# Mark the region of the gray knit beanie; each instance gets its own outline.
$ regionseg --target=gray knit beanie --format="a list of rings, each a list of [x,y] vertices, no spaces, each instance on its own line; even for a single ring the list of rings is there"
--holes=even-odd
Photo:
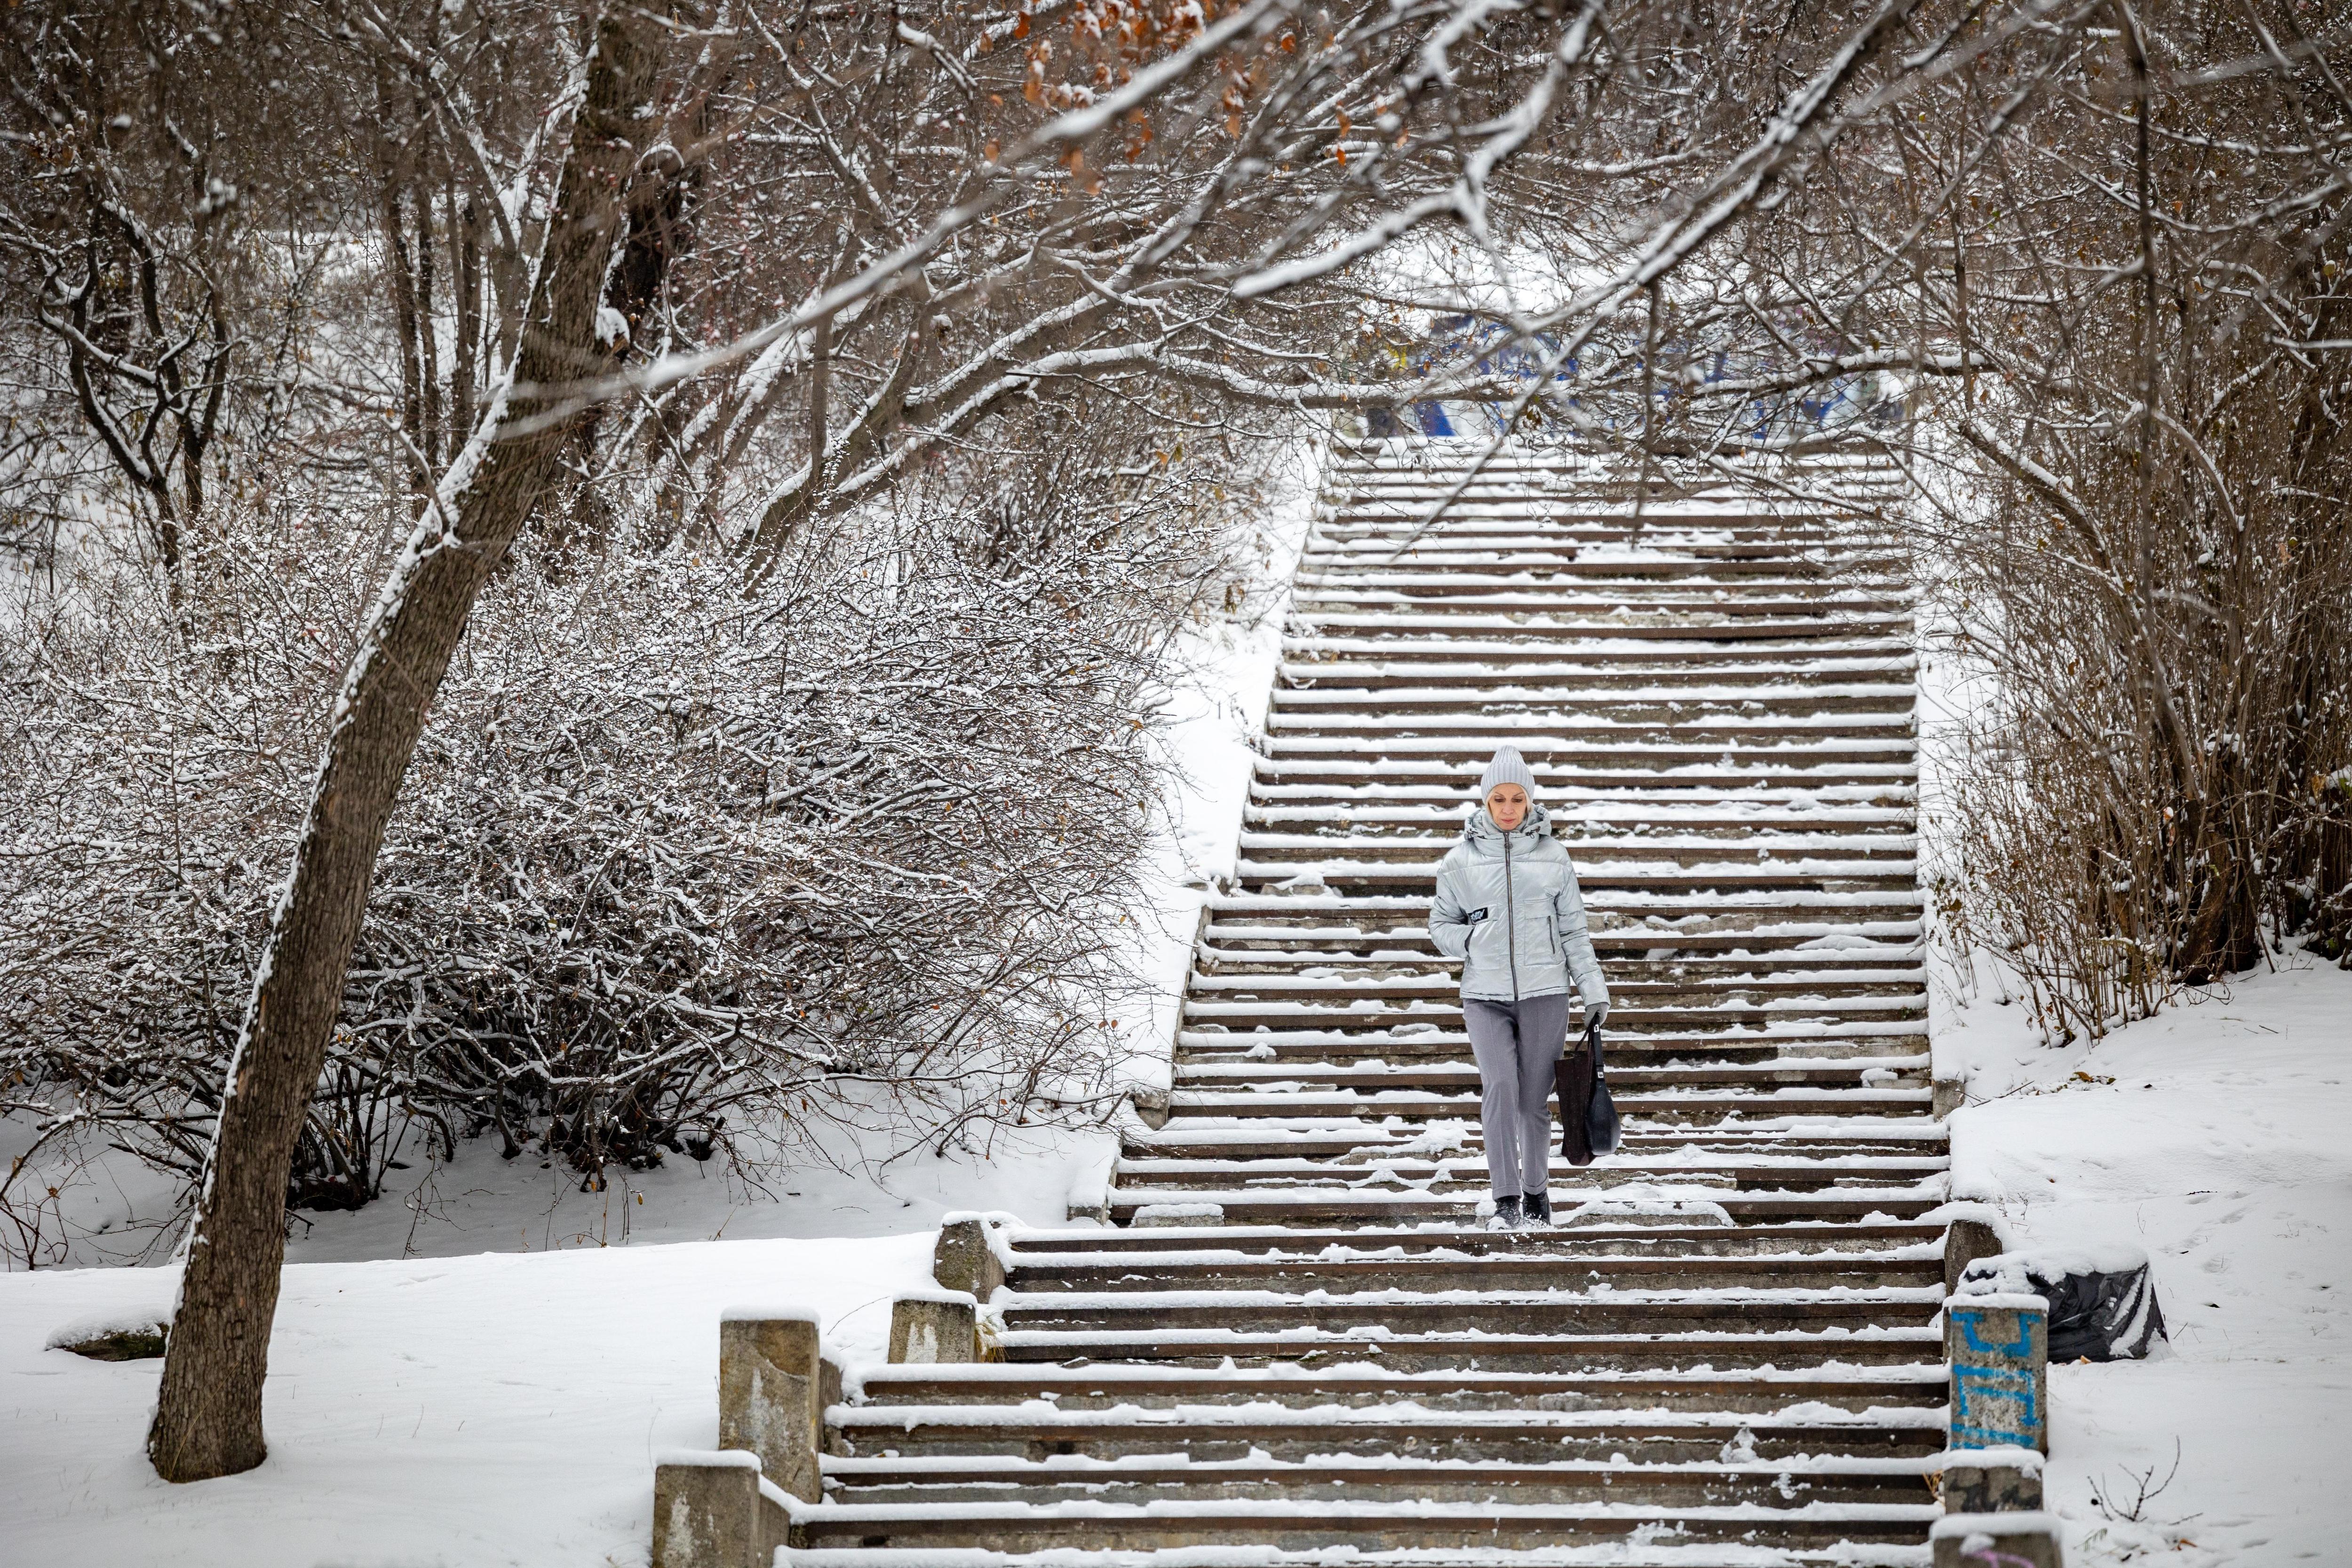
[[[1480,777],[1477,795],[1483,804],[1497,785],[1507,784],[1518,784],[1532,801],[1535,794],[1534,780],[1528,765],[1515,747],[1505,745],[1498,749]]]

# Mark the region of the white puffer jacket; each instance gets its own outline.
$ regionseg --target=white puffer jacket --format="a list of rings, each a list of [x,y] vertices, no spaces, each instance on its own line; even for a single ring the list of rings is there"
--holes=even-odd
[[[1574,868],[1541,805],[1532,805],[1520,826],[1506,835],[1482,806],[1470,816],[1460,840],[1440,864],[1428,932],[1440,952],[1464,962],[1460,993],[1465,1000],[1513,1001],[1566,992],[1572,978],[1589,1013],[1608,1007],[1609,994],[1591,942]]]

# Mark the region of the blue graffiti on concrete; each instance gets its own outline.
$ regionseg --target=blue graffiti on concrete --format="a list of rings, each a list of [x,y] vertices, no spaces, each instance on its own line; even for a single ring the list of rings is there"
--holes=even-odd
[[[1952,1370],[1954,1407],[1949,1437],[1953,1447],[2036,1447],[2041,1422],[2032,1373],[2021,1369],[1957,1365]]]
[[[2021,1358],[2028,1353],[2032,1342],[2032,1318],[2021,1312],[2017,1317],[2018,1338],[2012,1342],[2001,1343],[1986,1341],[1979,1331],[1984,1317],[1980,1311],[1953,1310],[1950,1315],[1956,1326],[1960,1330],[1969,1349],[1976,1352]]]
[[[1447,370],[1548,384],[1551,398],[1582,410],[1591,425],[1607,430],[1640,415],[1618,401],[1606,407],[1589,407],[1576,392],[1584,371],[1640,365],[1639,349],[1594,341],[1580,355],[1565,355],[1559,340],[1546,332],[1523,340],[1499,323],[1464,315],[1437,319],[1421,342],[1402,352],[1400,366],[1417,377]],[[1752,396],[1727,420],[1724,434],[1758,441],[1786,440],[1863,421],[1882,426],[1901,422],[1903,392],[1889,378],[1874,373],[1839,375],[1814,388]],[[1396,409],[1367,409],[1365,435],[1378,438],[1413,433],[1429,437],[1492,436],[1509,419],[1506,404],[1448,399],[1416,402]],[[1778,355],[1712,350],[1696,342],[1677,340],[1659,343],[1660,360],[1683,366],[1684,376],[1659,376],[1649,395],[1662,405],[1732,377],[1786,371]]]
[[[2031,1355],[2037,1314],[2015,1313],[2013,1340],[1986,1334],[1984,1311],[1950,1309],[1950,1321],[1959,1336],[1961,1355],[1988,1358],[1989,1365],[1956,1360],[1951,1371],[1953,1402],[1950,1437],[1952,1447],[2037,1446],[2044,1417],[2038,1402]]]

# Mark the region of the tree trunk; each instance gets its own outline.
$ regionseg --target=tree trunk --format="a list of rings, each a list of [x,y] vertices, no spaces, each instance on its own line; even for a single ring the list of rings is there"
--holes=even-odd
[[[687,204],[701,180],[703,139],[698,130],[687,142],[697,151],[690,162],[671,146],[640,162],[625,212],[626,234],[605,285],[604,303],[626,323],[626,340],[598,343],[601,374],[612,374],[630,353],[649,350],[647,325],[654,318],[668,270],[691,245],[694,231],[687,216]],[[575,477],[566,504],[543,519],[549,542],[557,552],[578,547],[598,552],[610,541],[614,519],[593,480],[603,434],[602,405],[584,409],[575,422],[561,465]]]
[[[345,678],[289,882],[276,908],[226,1088],[193,1230],[148,1447],[152,1461],[164,1479],[182,1482],[243,1471],[266,1458],[261,1406],[268,1342],[279,1286],[290,1156],[337,1018],[346,969],[363,918],[374,859],[421,727],[480,588],[512,544],[549,476],[570,421],[541,417],[584,367],[597,363],[593,321],[645,123],[632,116],[651,99],[662,29],[646,12],[630,6],[605,15],[561,183],[542,271],[514,373],[518,390],[499,425],[509,437],[490,444],[453,502],[454,528],[439,532],[435,508],[396,566]]]
[[[459,197],[453,184],[451,191],[451,230],[457,255],[455,268],[455,342],[451,389],[453,448],[460,448],[471,436],[475,413],[478,344],[481,331],[479,306],[481,294],[480,234],[483,224],[472,196]]]

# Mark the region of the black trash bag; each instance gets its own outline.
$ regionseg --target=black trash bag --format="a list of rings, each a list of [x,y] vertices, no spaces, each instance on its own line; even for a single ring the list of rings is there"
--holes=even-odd
[[[2071,1249],[2004,1254],[1969,1263],[1960,1280],[1959,1294],[2018,1292],[2040,1295],[2047,1301],[2048,1361],[2053,1364],[2084,1359],[2098,1362],[2144,1358],[2167,1336],[2147,1255],[2130,1247],[2112,1247],[2088,1251]]]

